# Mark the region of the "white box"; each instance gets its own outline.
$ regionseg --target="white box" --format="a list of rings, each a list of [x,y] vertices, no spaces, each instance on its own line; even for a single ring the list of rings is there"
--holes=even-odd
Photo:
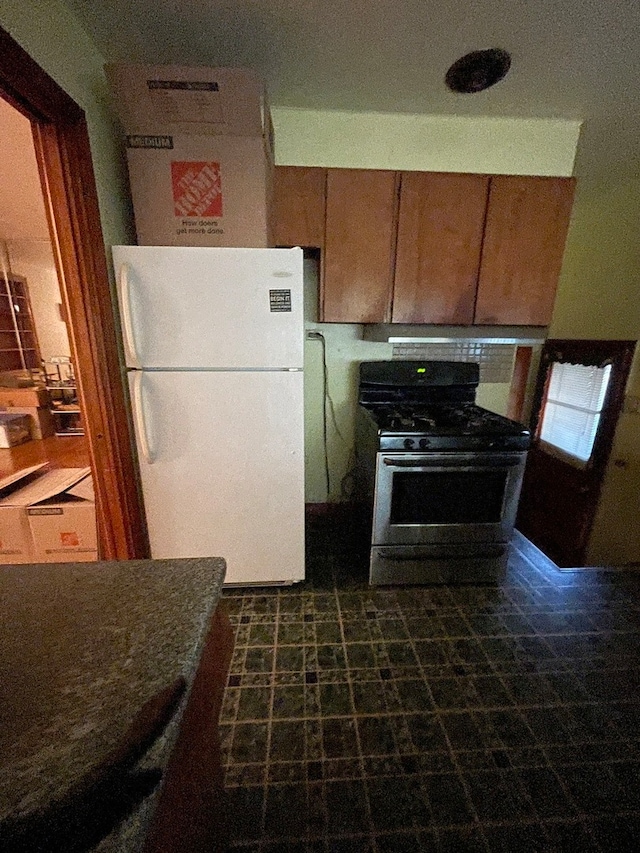
[[[95,503],[90,468],[63,468],[50,471],[37,479],[18,493],[21,502],[25,507],[33,543],[33,562],[48,562],[93,561],[97,559],[97,533]]]
[[[273,130],[264,84],[253,72],[245,69],[166,66],[115,65],[106,65],[106,73],[115,97],[115,104],[126,133],[127,158],[138,242],[142,245],[267,247],[272,245],[271,205],[273,180]]]
[[[27,503],[24,499],[23,493],[28,484],[40,476],[47,467],[47,463],[42,463],[22,470],[0,480],[0,564],[18,564],[34,562],[34,552],[33,541],[27,513]]]
[[[0,448],[9,448],[31,440],[31,426],[29,416],[24,414],[16,414],[5,412],[0,412]]]
[[[19,414],[27,416],[29,421],[30,437],[35,440],[40,440],[54,435],[55,431],[53,417],[48,407],[11,406],[3,410],[10,414]]]

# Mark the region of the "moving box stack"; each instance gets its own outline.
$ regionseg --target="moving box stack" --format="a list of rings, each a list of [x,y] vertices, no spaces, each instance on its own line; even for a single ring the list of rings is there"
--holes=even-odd
[[[274,161],[272,124],[264,84],[254,72],[245,69],[109,64],[105,69],[114,96],[114,104],[125,130],[128,168],[139,245],[267,247],[272,245],[270,216]]]

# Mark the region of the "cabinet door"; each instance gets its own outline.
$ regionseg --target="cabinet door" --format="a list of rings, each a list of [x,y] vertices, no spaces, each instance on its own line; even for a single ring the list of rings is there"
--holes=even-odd
[[[400,203],[392,318],[395,323],[471,324],[473,320],[482,238],[489,186],[489,177],[484,175],[413,172],[404,172],[401,179]]]
[[[274,183],[274,233],[276,246],[291,247],[295,246],[321,248],[324,246],[326,168],[279,166],[275,168]]]
[[[491,179],[475,316],[475,324],[546,325],[550,323],[570,218],[575,182],[573,178],[496,176]]]
[[[336,169],[329,169],[327,173],[326,227],[320,319],[326,322],[361,323],[385,322],[389,319],[397,213],[397,173],[391,171]]]

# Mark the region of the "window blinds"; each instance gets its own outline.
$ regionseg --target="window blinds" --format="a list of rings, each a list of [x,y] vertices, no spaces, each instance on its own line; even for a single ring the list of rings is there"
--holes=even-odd
[[[582,461],[587,462],[591,455],[599,423],[611,371],[611,364],[601,368],[592,366],[563,363],[554,363],[551,372],[546,402],[544,408],[540,433],[540,438]]]

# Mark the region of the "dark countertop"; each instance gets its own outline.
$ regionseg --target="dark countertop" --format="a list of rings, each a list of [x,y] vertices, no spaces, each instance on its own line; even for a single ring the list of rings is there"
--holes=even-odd
[[[183,674],[189,687],[193,680],[208,627],[219,598],[226,568],[223,558],[0,566],[0,819],[43,808],[53,799],[57,799],[115,747],[142,705],[161,689]],[[161,765],[166,760],[181,711],[153,751],[153,760]]]

